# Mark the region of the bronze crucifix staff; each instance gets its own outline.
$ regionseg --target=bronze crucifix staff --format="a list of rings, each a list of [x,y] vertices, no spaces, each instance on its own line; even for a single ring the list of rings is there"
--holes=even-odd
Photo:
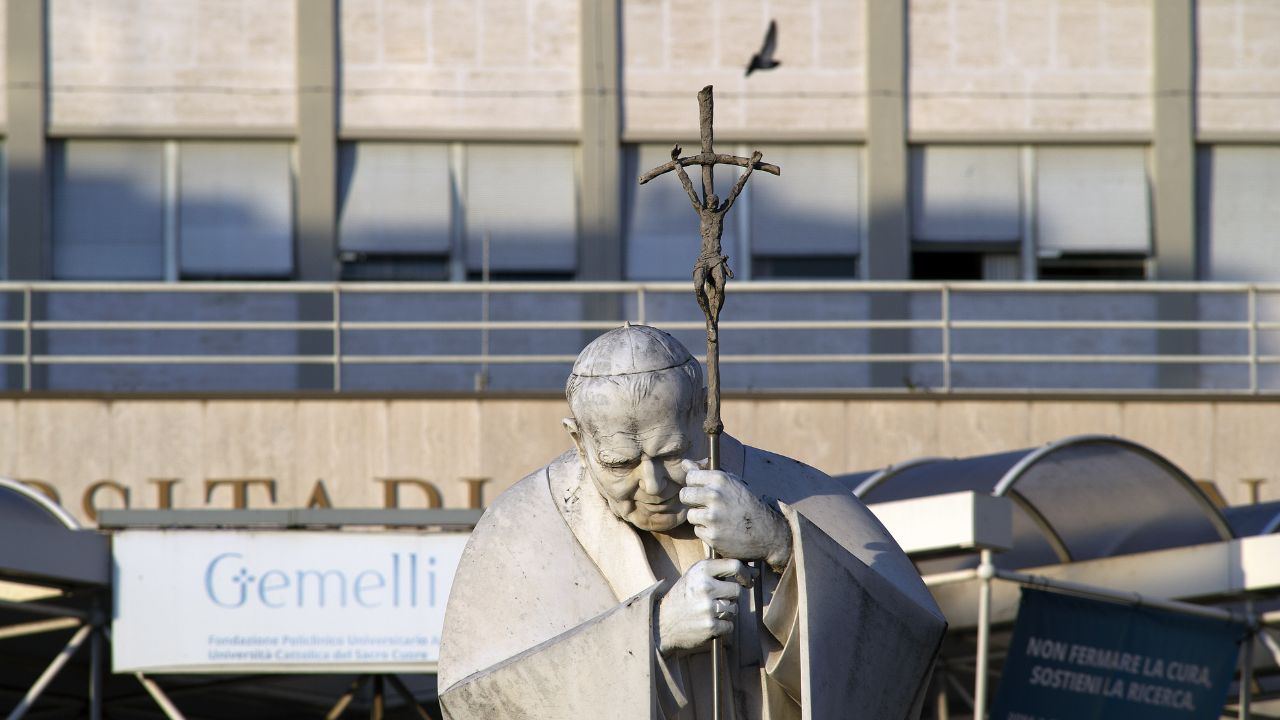
[[[706,317],[707,347],[706,361],[708,400],[704,428],[709,440],[709,469],[719,470],[719,439],[723,429],[720,413],[720,396],[718,346],[718,317],[723,304],[726,280],[733,277],[721,248],[723,219],[745,186],[754,169],[778,176],[781,172],[777,166],[761,162],[761,154],[757,151],[749,158],[715,153],[713,147],[713,88],[709,84],[698,93],[701,149],[699,154],[681,158],[679,144],[673,147],[671,161],[652,169],[640,176],[639,183],[643,185],[659,175],[675,170],[700,220],[701,249],[693,273],[695,296]],[[716,164],[734,165],[746,168],[722,204],[714,191],[713,168]],[[703,198],[699,198],[683,167],[696,164],[702,167]]]
[[[720,411],[719,357],[718,352],[718,318],[723,304],[726,281],[733,276],[728,264],[728,257],[722,254],[723,219],[745,186],[752,172],[757,169],[779,176],[781,171],[777,166],[761,162],[761,153],[757,151],[749,158],[715,153],[713,147],[713,88],[709,84],[698,93],[701,150],[699,154],[681,158],[679,144],[673,147],[670,161],[641,175],[638,182],[642,185],[662,174],[675,170],[700,220],[700,252],[693,271],[694,293],[706,319],[707,345],[707,412],[703,427],[708,436],[710,470],[720,470],[720,436],[723,430]],[[714,191],[713,170],[715,164],[735,165],[746,168],[722,204]],[[722,720],[719,685],[721,642],[718,637],[712,642],[713,712],[714,720]],[[683,166],[701,164],[703,195],[700,199]]]

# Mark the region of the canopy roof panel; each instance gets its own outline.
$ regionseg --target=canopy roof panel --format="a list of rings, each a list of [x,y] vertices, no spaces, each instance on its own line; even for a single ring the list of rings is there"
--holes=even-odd
[[[36,525],[42,527],[70,529],[79,529],[80,525],[67,511],[41,494],[21,483],[0,477],[0,527],[7,527],[11,525]]]
[[[110,578],[109,542],[105,536],[93,531],[81,529],[75,519],[62,508],[25,485],[8,479],[0,478],[0,580],[13,580],[61,586],[108,586]]]
[[[1234,536],[1228,521],[1187,475],[1162,456],[1145,446],[1114,436],[1086,435],[1065,438],[1037,448],[952,460],[930,458],[901,463],[879,472],[859,474],[843,478],[865,502],[874,503],[966,491],[1009,497],[1014,503],[1013,550],[995,555],[994,562],[1000,567],[1015,568],[1078,561],[1229,539]],[[973,564],[974,560],[965,558],[929,562],[929,573]]]
[[[1237,537],[1271,534],[1280,531],[1280,500],[1270,502],[1230,507],[1223,509],[1223,514]]]

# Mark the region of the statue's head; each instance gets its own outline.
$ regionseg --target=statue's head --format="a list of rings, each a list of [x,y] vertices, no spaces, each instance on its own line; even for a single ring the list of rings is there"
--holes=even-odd
[[[705,207],[711,210],[715,210],[719,209],[720,203],[719,197],[714,193],[710,193],[706,198]]]
[[[684,347],[668,334],[649,326],[627,325],[601,335],[580,352],[566,386],[566,396],[573,416],[564,420],[585,471],[617,516],[643,530],[662,531],[673,529],[685,521],[687,508],[678,500],[685,476],[681,461],[705,458],[706,439],[700,427],[705,414],[705,396],[700,365]]]

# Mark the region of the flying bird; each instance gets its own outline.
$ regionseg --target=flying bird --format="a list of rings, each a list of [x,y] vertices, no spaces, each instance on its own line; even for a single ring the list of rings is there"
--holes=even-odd
[[[762,47],[751,59],[750,63],[746,69],[745,75],[749,76],[754,70],[771,70],[781,64],[780,60],[775,60],[773,56],[776,49],[777,37],[777,27],[776,20],[771,20],[769,27],[765,35]]]

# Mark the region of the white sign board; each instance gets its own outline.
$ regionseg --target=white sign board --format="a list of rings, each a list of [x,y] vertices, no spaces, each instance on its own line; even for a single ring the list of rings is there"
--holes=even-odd
[[[113,668],[115,672],[434,672],[446,602],[467,535],[378,532],[128,530],[113,535],[113,550],[116,572],[113,632]]]

